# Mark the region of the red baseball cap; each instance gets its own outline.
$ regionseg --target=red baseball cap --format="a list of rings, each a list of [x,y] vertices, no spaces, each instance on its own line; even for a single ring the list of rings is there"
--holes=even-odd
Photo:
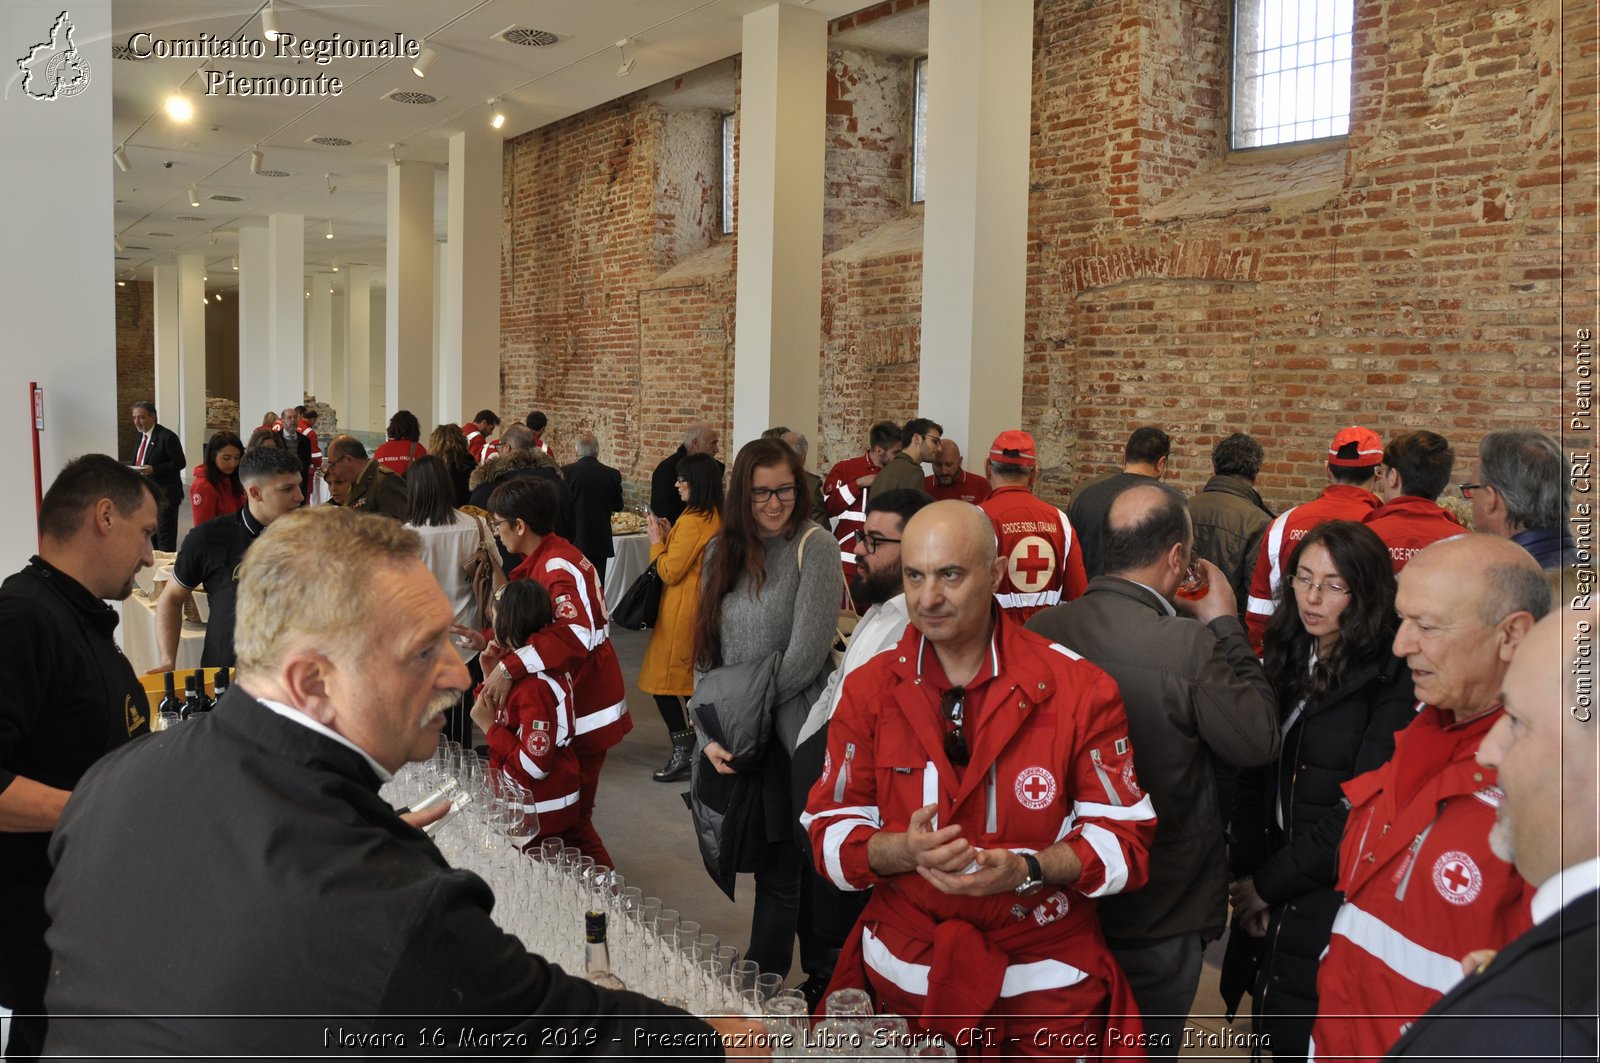
[[[1330,465],[1346,467],[1370,467],[1382,463],[1383,443],[1376,433],[1362,426],[1350,426],[1337,433],[1330,444],[1327,461]]]
[[[1035,442],[1030,434],[1021,430],[1008,430],[1000,433],[992,443],[989,453],[989,458],[997,462],[1022,466],[1034,466],[1037,461]]]

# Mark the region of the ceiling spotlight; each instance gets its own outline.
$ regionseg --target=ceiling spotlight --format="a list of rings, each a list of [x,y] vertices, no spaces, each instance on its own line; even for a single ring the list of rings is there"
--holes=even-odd
[[[339,265],[336,257],[333,257],[331,264],[331,270],[335,273],[339,272]]]
[[[333,226],[330,218],[326,225],[325,238],[330,240],[334,238]]]
[[[494,129],[501,129],[505,124],[506,118],[497,98],[491,98],[488,102],[491,112],[490,126]]]
[[[164,107],[167,114],[172,120],[179,122],[187,122],[192,119],[194,112],[193,104],[186,95],[181,92],[175,92],[166,99]]]
[[[250,171],[252,175],[258,175],[263,167],[264,157],[262,152],[258,146],[254,146],[250,154]]]
[[[437,59],[437,53],[430,47],[425,47],[412,66],[413,74],[419,78],[425,77],[428,71]]]
[[[198,193],[197,186],[191,185],[188,190],[188,195],[191,207],[199,207],[200,203]]]
[[[626,47],[631,43],[631,38],[621,38],[614,44],[624,58],[615,75],[620,78],[628,76],[631,72],[635,63],[635,58],[627,55]]]
[[[120,252],[125,250],[125,247],[119,236],[114,235],[114,246],[116,251]]]
[[[233,271],[238,271],[239,267],[239,263],[238,256],[232,256],[231,261],[231,267]]]
[[[113,159],[118,168],[122,172],[128,172],[130,165],[129,159],[124,147],[118,146],[113,153]]]
[[[126,280],[120,278],[116,281],[116,285],[120,287],[122,286],[126,286]]]
[[[216,231],[213,229],[207,231],[208,244],[211,246],[215,246],[217,242],[217,236]]]
[[[334,185],[331,179],[331,174],[324,174],[327,187],[327,192],[330,196],[336,192],[336,185]]]
[[[397,148],[402,145],[398,143],[392,143],[388,145],[391,154],[391,158],[394,165],[400,165],[400,160],[398,159]]]
[[[264,38],[270,41],[276,41],[280,34],[279,23],[273,0],[269,0],[261,14],[262,30]]]

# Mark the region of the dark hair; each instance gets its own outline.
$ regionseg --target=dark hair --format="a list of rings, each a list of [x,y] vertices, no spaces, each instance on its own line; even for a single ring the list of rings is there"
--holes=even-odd
[[[1338,484],[1359,485],[1367,482],[1374,476],[1377,466],[1373,465],[1361,466],[1353,466],[1335,465],[1330,462],[1327,466],[1331,481]]]
[[[519,579],[506,583],[497,593],[493,608],[493,629],[496,640],[503,646],[520,647],[528,641],[529,637],[552,622],[554,617],[552,600],[547,589],[538,581],[530,579]]]
[[[296,407],[301,417],[309,421],[314,422],[319,419],[319,411],[314,407]]]
[[[1530,430],[1503,430],[1485,435],[1479,445],[1478,478],[1501,495],[1514,530],[1558,528],[1564,524],[1568,515],[1572,479],[1560,445],[1543,433]]]
[[[417,458],[409,465],[406,479],[407,495],[406,522],[413,525],[446,526],[454,523],[455,515],[453,484],[445,461],[437,455],[429,454]]]
[[[901,429],[895,422],[886,420],[874,424],[870,430],[869,443],[870,448],[885,448],[895,445],[900,441]]]
[[[216,457],[223,448],[231,446],[238,449],[242,458],[246,448],[236,433],[224,430],[214,433],[206,445],[202,474],[207,481],[215,487],[221,488],[225,483],[230,485],[234,495],[242,495],[242,490],[238,467],[231,473],[223,474],[216,463]]]
[[[349,457],[364,461],[370,460],[368,453],[363,443],[354,436],[346,435],[338,435],[328,445],[328,456],[336,461],[338,457]]]
[[[143,409],[153,417],[157,415],[156,407],[152,400],[142,399],[136,401],[131,404],[130,409]]]
[[[1124,463],[1129,464],[1144,464],[1153,465],[1170,455],[1171,441],[1167,432],[1157,426],[1143,426],[1134,430],[1130,435],[1124,450]]]
[[[429,454],[440,457],[450,472],[469,472],[475,466],[465,434],[461,427],[451,423],[439,424],[430,435],[427,446]]]
[[[791,430],[786,426],[773,426],[762,432],[760,437],[780,439]]]
[[[284,449],[279,435],[268,427],[259,427],[252,432],[248,445],[245,449],[249,450],[264,446],[277,449]]]
[[[1137,484],[1122,491],[1158,490],[1163,498],[1134,524],[1120,525],[1113,522],[1111,514],[1116,505],[1108,506],[1102,525],[1100,547],[1103,572],[1113,574],[1138,570],[1157,562],[1174,543],[1188,543],[1193,535],[1185,496],[1173,486],[1158,482]]]
[[[988,467],[991,474],[1006,478],[1025,478],[1030,475],[1036,466],[1004,462],[988,459]]]
[[[242,456],[238,470],[238,476],[241,481],[253,483],[272,476],[290,474],[300,478],[303,471],[298,456],[282,448],[268,446],[247,449]]]
[[[408,440],[412,442],[419,442],[421,433],[420,424],[416,416],[408,410],[399,410],[394,413],[389,420],[386,430],[387,438],[393,440]]]
[[[810,488],[796,452],[780,440],[759,438],[744,445],[736,456],[724,507],[722,531],[716,540],[716,549],[707,553],[699,612],[696,621],[695,656],[697,667],[708,668],[721,665],[721,616],[723,601],[748,575],[758,593],[766,580],[764,534],[755,517],[751,489],[755,469],[777,466],[787,466],[795,482],[795,500],[781,535],[791,540],[809,520]]]
[[[109,499],[123,518],[132,517],[142,505],[147,494],[160,506],[162,495],[150,479],[106,455],[90,454],[76,458],[63,467],[45,494],[37,518],[40,536],[60,541],[70,540],[82,527],[86,511],[101,499]]]
[[[297,404],[293,407],[296,413],[299,417],[304,417],[308,411],[308,407],[303,404]]]
[[[1397,436],[1385,447],[1383,455],[1384,465],[1399,475],[1402,494],[1436,501],[1448,485],[1454,462],[1454,452],[1445,438],[1431,431],[1417,430]]]
[[[900,440],[902,447],[909,447],[914,437],[920,435],[926,436],[930,431],[937,431],[942,435],[944,427],[926,418],[915,418],[905,423],[900,432]]]
[[[489,409],[482,409],[472,419],[473,422],[478,423],[488,422],[493,426],[498,426],[501,422],[499,416]]]
[[[720,464],[708,454],[689,454],[676,464],[676,476],[689,484],[689,496],[685,508],[710,513],[720,512],[724,501],[724,488]]]
[[[1351,667],[1388,656],[1397,624],[1394,606],[1397,585],[1389,552],[1372,528],[1355,521],[1329,521],[1312,528],[1291,552],[1284,578],[1280,580],[1276,608],[1263,636],[1265,671],[1278,693],[1280,712],[1286,716],[1302,697],[1313,698],[1335,687]],[[1292,583],[1304,552],[1317,544],[1327,550],[1340,577],[1350,589],[1350,599],[1339,619],[1339,641],[1329,656],[1319,656],[1314,669],[1308,671],[1307,664],[1315,637],[1304,629]]]
[[[901,488],[869,496],[865,514],[869,515],[878,512],[892,513],[899,516],[902,528],[918,511],[935,500],[926,492],[917,488]]]
[[[541,433],[547,427],[548,419],[543,411],[535,410],[528,414],[525,424],[530,429],[536,433]]]
[[[520,520],[527,524],[531,531],[542,538],[551,534],[560,504],[559,494],[553,483],[541,476],[525,475],[512,477],[494,489],[487,501],[487,508],[495,515],[507,520]]]
[[[1259,473],[1264,457],[1263,447],[1249,435],[1235,432],[1225,437],[1214,445],[1211,457],[1214,475],[1231,475],[1254,481]]]

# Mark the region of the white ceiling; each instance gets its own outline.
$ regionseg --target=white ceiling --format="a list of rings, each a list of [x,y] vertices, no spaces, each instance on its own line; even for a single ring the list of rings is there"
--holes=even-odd
[[[264,226],[270,212],[305,216],[307,273],[327,271],[332,260],[384,267],[386,172],[393,143],[399,159],[440,163],[435,214],[437,235],[444,237],[447,137],[489,119],[488,98],[500,97],[508,121],[500,133],[506,139],[652,85],[655,98],[704,107],[722,96],[727,67],[678,81],[680,76],[740,52],[742,18],[775,0],[304,0],[276,0],[280,28],[302,40],[344,39],[425,38],[439,56],[424,79],[412,74],[410,59],[336,59],[322,67],[308,60],[267,58],[210,60],[214,69],[235,71],[239,77],[336,75],[344,83],[341,96],[259,97],[202,95],[199,58],[113,62],[113,145],[125,145],[131,169],[115,173],[118,270],[148,279],[154,260],[180,252],[206,255],[210,288],[232,288],[238,276],[229,269],[241,225]],[[156,39],[261,39],[262,0],[116,0],[113,6],[113,48],[142,30]],[[511,25],[544,30],[560,38],[554,45],[527,48],[492,39]],[[817,11],[830,19],[872,5],[858,0],[778,0]],[[164,100],[181,85],[195,104],[195,118],[181,125],[165,116]],[[402,104],[383,98],[394,90],[422,91],[439,98],[431,105]],[[263,168],[291,173],[283,179],[250,174],[250,151],[258,144],[265,155]],[[634,68],[619,78],[618,39],[627,37]],[[351,145],[333,148],[310,143],[311,137],[344,137]],[[190,207],[189,187],[197,186],[201,207]],[[323,235],[330,219],[336,236]]]

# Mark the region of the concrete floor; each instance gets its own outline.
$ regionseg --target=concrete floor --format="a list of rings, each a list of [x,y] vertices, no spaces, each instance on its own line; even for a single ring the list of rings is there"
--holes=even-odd
[[[747,942],[754,880],[748,875],[738,878],[735,901],[729,901],[711,881],[700,858],[688,812],[680,797],[688,783],[658,784],[649,775],[664,764],[670,748],[669,738],[652,699],[631,686],[650,634],[613,629],[611,633],[629,689],[628,701],[635,728],[609,755],[597,799],[596,824],[626,881],[702,923],[705,930],[742,949]],[[1215,1058],[1249,1058],[1249,1048],[1224,1045],[1223,1040],[1249,1031],[1248,1000],[1242,1018],[1231,1027],[1225,1020],[1217,985],[1223,942],[1209,948],[1190,1022],[1196,1033],[1190,1037],[1198,1043],[1183,1051],[1184,1056]],[[796,985],[804,977],[796,959],[789,982]]]

